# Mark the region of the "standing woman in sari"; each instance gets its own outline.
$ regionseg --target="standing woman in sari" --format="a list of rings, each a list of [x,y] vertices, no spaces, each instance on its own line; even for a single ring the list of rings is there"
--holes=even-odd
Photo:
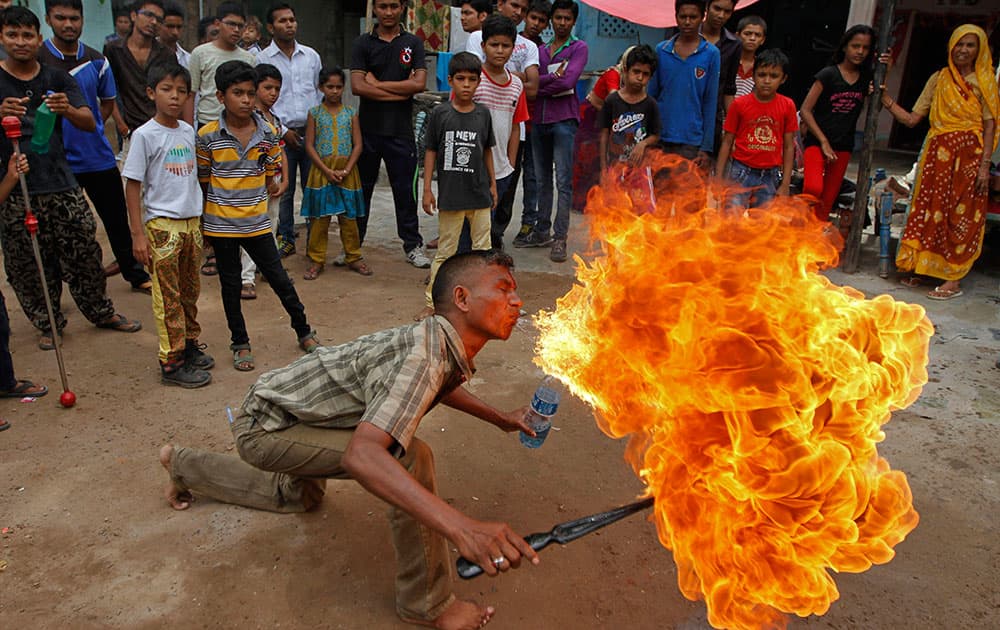
[[[997,145],[996,121],[1000,115],[1000,100],[985,31],[968,23],[957,28],[950,37],[948,66],[931,76],[911,112],[905,110],[886,94],[882,94],[882,104],[900,123],[913,127],[929,114],[930,129],[919,160],[910,213],[897,252],[896,263],[898,270],[915,274],[901,280],[905,285],[915,287],[921,283],[921,275],[945,281],[927,294],[930,299],[947,300],[963,295],[959,282],[969,271],[981,252],[986,220],[990,157]]]

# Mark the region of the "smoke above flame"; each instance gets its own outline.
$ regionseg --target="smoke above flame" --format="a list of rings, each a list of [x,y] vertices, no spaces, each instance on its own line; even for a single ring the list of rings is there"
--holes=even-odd
[[[934,331],[922,308],[882,295],[869,300],[853,288],[836,286],[818,272],[837,263],[839,239],[802,204],[789,199],[739,217],[704,208],[705,182],[675,158],[657,156],[656,168],[669,167],[682,174],[657,187],[655,209],[649,199],[654,183],[637,170],[623,181],[619,172],[590,193],[587,209],[600,254],[587,264],[577,258],[577,284],[557,302],[555,310],[538,314],[537,362],[593,407],[601,429],[611,437],[629,437],[626,457],[655,499],[654,517],[661,543],[673,552],[682,594],[692,600],[705,599],[710,624],[720,628],[784,627],[787,615],[822,615],[840,595],[830,572],[860,572],[894,557],[893,549],[919,522],[906,478],[876,452],[891,411],[911,405],[927,380],[928,342]]]

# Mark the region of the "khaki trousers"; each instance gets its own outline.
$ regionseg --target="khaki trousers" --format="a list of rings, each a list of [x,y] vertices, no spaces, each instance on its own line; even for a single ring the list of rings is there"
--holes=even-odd
[[[276,512],[304,512],[319,506],[325,491],[326,479],[350,479],[340,464],[343,454],[353,434],[353,429],[327,429],[298,424],[280,431],[268,432],[241,410],[235,413],[231,427],[240,457],[175,446],[170,468],[171,478],[178,488],[222,502]],[[455,599],[451,591],[452,571],[446,538],[422,525],[401,509],[390,505],[389,516],[391,532],[397,558],[396,597],[397,613],[403,617],[431,620],[439,616]],[[429,446],[414,438],[400,462],[421,485],[436,494],[433,456]]]
[[[433,307],[432,292],[435,277],[442,263],[458,251],[459,242],[465,219],[469,221],[473,250],[488,250],[491,246],[491,219],[490,208],[476,210],[456,211],[452,210],[438,211],[439,227],[439,245],[430,270],[430,277],[425,293],[425,299],[427,307]]]

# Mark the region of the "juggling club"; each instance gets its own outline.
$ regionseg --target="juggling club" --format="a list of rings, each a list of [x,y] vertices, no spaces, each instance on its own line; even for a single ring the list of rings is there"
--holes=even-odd
[[[63,393],[60,397],[60,403],[67,408],[71,407],[75,404],[76,396],[69,388],[67,376],[59,340],[58,330],[50,297],[38,241],[38,221],[31,209],[26,179],[24,173],[19,173],[21,191],[25,206],[25,217],[24,224],[30,236],[33,252],[40,278],[53,342],[58,364],[63,389]],[[13,145],[15,155],[20,156],[19,140],[22,136],[20,119],[15,116],[4,116],[1,122],[6,136]]]

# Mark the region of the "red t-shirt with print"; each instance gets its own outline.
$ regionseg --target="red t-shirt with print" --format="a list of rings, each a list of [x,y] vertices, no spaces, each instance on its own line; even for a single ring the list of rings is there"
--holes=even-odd
[[[753,93],[735,99],[729,108],[723,129],[735,135],[732,158],[752,168],[763,169],[782,166],[783,137],[785,133],[797,131],[798,125],[796,110],[793,100],[778,93],[768,102],[760,102]]]

